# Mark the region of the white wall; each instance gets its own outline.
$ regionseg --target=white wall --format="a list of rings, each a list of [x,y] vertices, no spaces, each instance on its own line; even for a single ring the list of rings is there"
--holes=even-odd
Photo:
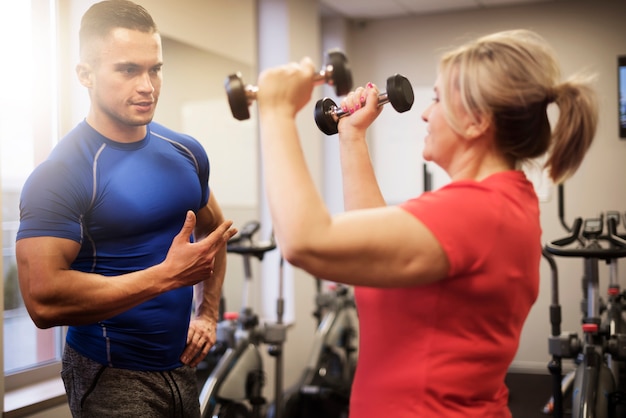
[[[136,0],[151,13],[161,32],[179,41],[250,66],[256,65],[256,46],[253,41],[256,31],[256,0],[177,0],[173,2],[162,0]]]
[[[436,65],[441,52],[470,38],[495,31],[518,28],[535,29],[553,45],[561,62],[564,77],[584,68],[599,75],[597,85],[601,102],[599,127],[595,141],[582,167],[566,185],[566,216],[570,224],[574,216],[594,216],[604,210],[626,210],[626,195],[622,181],[626,176],[626,140],[618,139],[617,102],[617,55],[626,53],[626,3],[622,1],[575,1],[549,2],[521,6],[367,22],[353,22],[347,35],[348,55],[351,60],[356,86],[371,81],[384,88],[386,77],[398,72],[407,76],[416,90],[416,106],[405,114],[396,114],[390,107],[384,111],[385,121],[377,121],[371,135],[376,170],[383,175],[384,194],[394,200],[410,197],[406,187],[395,188],[390,178],[403,178],[404,173],[416,173],[415,166],[422,166],[421,154],[416,152],[423,137],[424,123],[420,120],[424,105],[432,98],[430,92],[436,76]],[[540,296],[528,319],[514,367],[545,372],[548,359],[547,340],[550,330],[549,325],[550,283],[547,263],[542,261]],[[582,260],[560,260],[560,290],[563,309],[563,329],[579,332],[581,287],[580,283]],[[557,219],[556,192],[550,188],[550,199],[541,205],[544,240],[555,239],[565,234]],[[421,185],[421,173],[414,184]],[[422,190],[416,186],[415,195]],[[622,271],[622,285],[626,285]],[[405,157],[412,152],[413,158]]]

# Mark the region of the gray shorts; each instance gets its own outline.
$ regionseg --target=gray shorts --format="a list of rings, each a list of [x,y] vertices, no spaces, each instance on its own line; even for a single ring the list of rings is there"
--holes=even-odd
[[[63,356],[61,376],[64,382],[70,409],[74,418],[141,417],[150,418],[173,417],[200,418],[198,385],[195,370],[186,366],[174,370],[161,372],[147,371],[135,371],[104,366],[81,355],[66,344]]]

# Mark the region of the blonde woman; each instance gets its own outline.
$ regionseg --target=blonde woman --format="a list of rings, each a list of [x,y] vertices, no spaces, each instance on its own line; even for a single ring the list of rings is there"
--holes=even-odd
[[[422,158],[440,165],[452,179],[448,185],[395,206],[387,206],[377,183],[365,139],[366,130],[382,110],[377,105],[378,88],[372,83],[349,94],[341,104],[351,115],[338,121],[345,213],[331,217],[307,170],[294,118],[312,96],[314,68],[310,60],[265,71],[259,78],[258,100],[265,183],[276,236],[286,260],[318,277],[355,286],[360,322],[359,361],[351,395],[350,417],[511,417],[504,377],[517,349],[523,324],[538,294],[541,235],[538,200],[533,187],[519,167],[524,161],[547,154],[546,166],[553,181],[561,182],[577,170],[593,139],[598,119],[594,92],[584,78],[561,81],[556,57],[544,40],[533,32],[518,30],[487,35],[442,56],[432,102],[421,117],[429,125]],[[552,130],[545,110],[553,102],[559,107],[559,120]]]

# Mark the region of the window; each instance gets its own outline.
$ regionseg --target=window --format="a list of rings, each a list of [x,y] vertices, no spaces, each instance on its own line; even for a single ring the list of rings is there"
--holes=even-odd
[[[49,377],[52,373],[58,375],[59,363],[63,341],[63,330],[59,328],[43,330],[36,328],[25,309],[19,289],[15,257],[15,237],[19,223],[19,196],[23,183],[37,163],[47,155],[57,137],[56,48],[56,2],[51,0],[0,2],[0,34],[2,41],[3,64],[0,68],[0,151],[0,167],[2,216],[2,274],[4,290],[4,324],[3,347],[5,384],[7,390],[21,386],[25,380],[31,383],[35,380]]]

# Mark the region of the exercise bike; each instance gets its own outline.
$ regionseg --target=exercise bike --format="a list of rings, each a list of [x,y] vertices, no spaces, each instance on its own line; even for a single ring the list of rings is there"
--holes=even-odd
[[[349,398],[358,355],[358,318],[353,294],[350,287],[341,284],[331,285],[322,293],[322,280],[316,279],[317,290],[316,299],[316,309],[313,314],[317,321],[317,327],[311,351],[305,368],[298,382],[286,391],[283,399],[283,418],[348,418]],[[271,409],[268,418],[276,418]]]
[[[223,319],[218,323],[216,343],[207,357],[215,359],[215,364],[200,391],[200,400],[201,418],[259,418],[266,415],[267,402],[262,393],[265,382],[265,375],[261,352],[262,343],[267,345],[269,354],[275,358],[276,374],[276,401],[280,402],[282,391],[282,348],[286,338],[286,327],[282,322],[284,303],[282,296],[282,267],[279,281],[280,291],[277,303],[277,322],[261,324],[257,315],[248,304],[249,286],[252,279],[251,259],[254,257],[261,261],[266,253],[277,248],[273,238],[266,242],[259,242],[252,238],[261,226],[257,221],[250,221],[243,226],[238,234],[229,240],[226,248],[229,253],[239,254],[243,257],[245,282],[244,280],[242,308],[238,313],[224,312]]]
[[[577,218],[566,237],[552,241],[544,246],[543,255],[550,264],[551,272],[552,299],[550,309],[551,333],[549,340],[549,352],[552,357],[548,367],[553,378],[553,416],[563,418],[563,394],[569,390],[572,396],[572,418],[614,418],[626,416],[624,397],[626,390],[626,322],[623,315],[626,305],[626,292],[621,292],[617,272],[618,259],[626,257],[626,240],[617,231],[621,214],[615,212],[608,212],[596,218]],[[560,332],[561,314],[558,293],[558,269],[554,256],[582,258],[584,263],[582,311],[582,339],[576,333]],[[610,265],[608,299],[604,303],[599,292],[599,264],[601,260]],[[577,359],[577,364],[572,379],[562,379],[562,359]],[[565,226],[560,205],[561,220]],[[559,197],[562,202],[562,188]],[[604,232],[605,220],[607,232]]]

